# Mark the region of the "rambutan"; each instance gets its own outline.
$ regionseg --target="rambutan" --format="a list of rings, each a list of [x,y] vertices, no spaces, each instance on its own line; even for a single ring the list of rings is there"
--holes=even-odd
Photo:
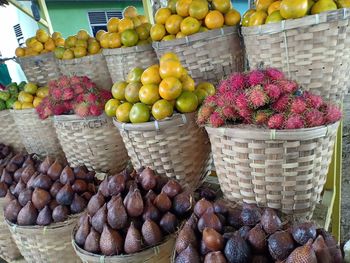
[[[48,86],[49,88],[53,87],[57,87],[57,81],[55,80],[51,80],[48,82]]]
[[[271,129],[282,129],[285,119],[283,114],[279,113],[278,113],[271,116],[268,121],[268,127]]]
[[[263,83],[265,79],[265,74],[260,70],[252,70],[248,75],[248,82],[250,86],[254,86],[263,84]]]
[[[63,104],[67,112],[73,110],[73,105],[71,101],[64,101]]]
[[[70,79],[70,81],[71,85],[80,84],[81,80],[81,77],[76,76],[72,76]]]
[[[229,91],[230,85],[229,81],[227,80],[222,80],[219,84],[217,89],[217,93],[224,93],[228,91]]]
[[[235,91],[237,90],[244,89],[245,85],[246,78],[244,74],[240,73],[233,73],[229,78],[230,90]]]
[[[253,122],[252,118],[253,112],[251,109],[247,108],[240,108],[238,111],[239,115],[248,123],[252,123]]]
[[[226,92],[221,95],[223,98],[226,104],[226,105],[230,105],[231,106],[235,104],[236,98],[236,94],[232,92],[228,91],[229,92]]]
[[[69,86],[70,82],[70,80],[68,76],[61,76],[57,81],[58,86],[62,87],[60,88],[64,88],[68,86]]]
[[[306,127],[313,127],[320,126],[324,125],[324,114],[317,109],[311,109],[307,111],[304,116],[305,118]]]
[[[85,102],[81,102],[83,103],[80,103],[76,105],[75,104],[74,110],[75,114],[76,114],[81,117],[83,118],[88,116],[89,114],[89,108],[87,103]]]
[[[279,70],[275,68],[267,68],[266,71],[265,70],[267,76],[272,80],[280,80],[285,78],[285,75]]]
[[[56,115],[63,115],[61,114],[65,113],[66,110],[63,104],[57,104],[53,106],[53,114]]]
[[[289,80],[281,80],[277,82],[276,83],[284,93],[290,94],[295,92],[296,90],[297,92],[298,87],[297,83],[293,81]]]
[[[74,92],[72,88],[64,88],[63,90],[62,99],[65,101],[70,100],[74,98]]]
[[[87,102],[91,103],[92,104],[96,103],[96,102],[98,98],[96,94],[94,93],[88,93],[86,97],[87,98]]]
[[[203,104],[205,105],[202,105],[198,112],[198,117],[204,120],[205,120],[206,123],[208,119],[209,119],[211,114],[215,111],[215,108],[214,107],[207,104]]]
[[[73,87],[74,93],[77,94],[82,94],[84,91],[84,86],[83,88],[82,84],[78,83],[79,84],[74,84]]]
[[[288,95],[283,95],[276,101],[272,104],[272,109],[278,112],[285,112],[288,108],[290,104],[290,96]]]
[[[112,93],[109,91],[101,89],[100,92],[101,99],[105,102],[109,100],[110,99],[112,99]]]
[[[255,124],[262,125],[267,124],[267,120],[268,121],[270,116],[272,115],[272,111],[268,110],[258,110],[254,115],[253,120]]]
[[[301,115],[297,114],[291,114],[286,120],[284,124],[284,127],[287,129],[297,129],[304,128],[305,126],[304,121]]]
[[[266,84],[264,87],[265,92],[266,92],[269,97],[271,101],[276,101],[281,95],[281,90],[279,86],[274,84]]]
[[[216,106],[217,104],[217,96],[215,95],[210,95],[209,97],[208,95],[204,101],[204,104],[207,104],[211,106]]]
[[[248,99],[245,93],[242,93],[238,95],[235,100],[235,104],[238,110],[239,109],[247,109],[248,107]]]
[[[231,106],[226,106],[222,108],[222,115],[228,120],[235,120],[240,117],[239,116],[238,112]]]
[[[295,97],[291,102],[291,106],[290,110],[292,113],[299,114],[303,114],[306,109],[306,103],[302,97]]]
[[[308,106],[312,108],[319,109],[323,104],[324,103],[322,97],[318,95],[313,94],[307,91],[304,91],[302,96],[304,97]]]
[[[53,88],[52,88],[50,92],[51,92],[53,99],[57,100],[58,101],[62,99],[63,92],[61,88],[57,87]]]
[[[92,116],[98,116],[102,114],[102,112],[101,108],[97,105],[90,105],[89,107],[89,111]]]
[[[252,89],[247,90],[248,103],[251,108],[255,109],[261,107],[265,105],[269,102],[268,96],[265,91],[264,91],[260,85],[256,86],[251,88]]]
[[[214,127],[219,127],[223,125],[225,124],[223,123],[225,123],[223,118],[222,118],[218,112],[213,112],[210,116],[210,118],[209,123]]]
[[[335,106],[336,105],[327,104],[325,108],[324,114],[325,122],[326,124],[330,124],[334,123],[338,121],[342,118],[342,113],[339,107]]]

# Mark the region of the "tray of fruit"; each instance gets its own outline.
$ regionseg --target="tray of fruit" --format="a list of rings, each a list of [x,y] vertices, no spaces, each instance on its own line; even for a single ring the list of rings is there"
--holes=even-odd
[[[262,62],[267,66],[275,67],[287,72],[288,76],[296,80],[303,88],[334,102],[340,104],[348,90],[349,74],[347,74],[350,63],[348,57],[350,50],[350,33],[349,26],[350,14],[349,5],[342,1],[324,0],[315,2],[305,0],[293,1],[289,0],[275,1],[271,0],[263,1],[257,0],[256,5],[256,10],[249,10],[242,18],[242,35],[244,40],[247,57],[250,67],[254,68]]]

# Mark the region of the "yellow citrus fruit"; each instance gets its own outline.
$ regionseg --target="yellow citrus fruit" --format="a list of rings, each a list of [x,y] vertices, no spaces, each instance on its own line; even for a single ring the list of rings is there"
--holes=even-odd
[[[206,1],[202,1],[194,0],[196,1],[192,1],[189,7],[189,15],[192,17],[197,19],[198,20],[204,19],[207,14],[209,11],[208,3]]]
[[[160,63],[162,63],[169,60],[173,60],[180,61],[178,57],[175,53],[171,52],[168,52],[163,55],[162,56],[160,59]]]
[[[137,44],[138,45],[146,45],[152,43],[147,40],[139,40]]]
[[[15,55],[18,57],[23,57],[25,54],[25,49],[21,48],[22,47],[17,47],[15,51]]]
[[[334,1],[326,0],[319,0],[312,6],[311,10],[311,14],[317,14],[333,10],[337,10],[337,5]]]
[[[182,91],[182,85],[178,78],[171,77],[167,77],[166,79],[165,77],[159,85],[159,93],[162,98],[168,100],[173,100],[180,96],[180,95]]]
[[[141,123],[146,122],[149,120],[150,116],[150,110],[148,106],[146,104],[142,103],[137,103],[133,105],[129,114],[130,121],[133,123]]]
[[[111,117],[116,116],[116,113],[117,109],[121,104],[119,100],[115,99],[110,99],[110,101],[109,99],[105,105],[105,111],[106,115]]]
[[[116,100],[124,101],[125,99],[125,90],[128,83],[124,81],[120,81],[115,83],[114,83],[111,90],[113,98],[118,99]]]
[[[33,50],[37,52],[39,52],[43,50],[44,48],[43,44],[42,43],[37,41],[37,42],[34,43],[32,47]]]
[[[66,49],[63,54],[62,59],[64,60],[73,59],[74,57],[74,52],[70,49]]]
[[[142,24],[139,18],[137,17],[133,17],[135,18],[131,18],[133,22],[134,26],[134,28],[140,26]]]
[[[275,0],[256,0],[255,4],[257,12],[258,11],[262,11],[267,12],[267,11],[269,7]]]
[[[109,48],[109,34],[111,34],[107,32],[103,34],[102,35],[100,38],[100,44],[102,48]]]
[[[171,15],[172,14],[170,9],[168,8],[160,8],[160,10],[159,8],[155,14],[155,22],[158,24],[163,24],[163,26],[166,22],[166,21]]]
[[[212,0],[212,5],[214,9],[224,14],[228,12],[231,8],[232,7],[231,2],[230,0]]]
[[[269,6],[267,11],[269,16],[271,14],[275,11],[280,10],[280,7],[281,1],[276,1],[274,2]]]
[[[60,38],[58,38],[54,40],[55,44],[55,46],[64,47],[65,43],[65,40],[64,39],[59,37]]]
[[[176,14],[176,4],[178,0],[168,0],[167,7],[168,8],[171,10],[172,14]]]
[[[26,109],[30,109],[34,108],[33,103],[31,102],[23,102],[21,108],[22,110]]]
[[[77,37],[75,36],[69,36],[65,41],[65,48],[70,48],[75,46],[77,39]]]
[[[208,93],[203,89],[195,89],[194,93],[197,97],[199,105],[200,104],[202,104],[202,103],[208,95]]]
[[[136,45],[139,39],[136,30],[132,29],[127,29],[121,33],[121,41],[123,45],[127,47],[131,47]]]
[[[23,91],[29,94],[35,95],[38,89],[38,87],[35,83],[29,82],[26,84],[25,85]]]
[[[108,40],[108,47],[111,48],[117,48],[121,47],[122,43],[121,42],[121,37],[120,33],[119,33],[113,32],[115,33],[109,33]]]
[[[89,37],[88,41],[87,42],[88,45],[92,43],[98,43],[98,40],[97,39],[93,37]]]
[[[152,107],[152,113],[153,117],[157,120],[160,120],[165,118],[170,117],[173,115],[173,110],[174,112],[173,106],[170,102],[164,99],[161,99],[154,103]]]
[[[193,112],[197,109],[199,102],[198,104],[198,99],[196,95],[192,92],[188,91],[183,91],[181,95],[176,99],[176,108],[179,112],[184,113],[188,113]]]
[[[241,21],[242,25],[242,26],[247,27],[249,26],[249,20],[251,15],[257,11],[253,9],[249,9],[249,10],[245,12],[243,16]]]
[[[256,11],[250,16],[249,21],[249,26],[256,26],[264,24],[267,17],[267,13],[263,11]]]
[[[20,101],[22,103],[26,102],[31,103],[32,103],[34,98],[33,95],[27,92],[23,91],[21,91],[18,96],[18,101]]]
[[[176,60],[169,60],[161,62],[160,66],[159,73],[162,79],[169,77],[180,78],[183,72],[183,68],[180,62]]]
[[[190,91],[194,91],[195,89],[195,83],[193,79],[188,75],[187,75],[183,81],[180,82],[182,82],[182,86],[183,90]]]
[[[127,77],[126,81],[129,83],[134,82],[139,82],[141,81],[141,77],[144,71],[143,69],[139,67],[134,67],[136,68],[131,69],[128,74]]]
[[[119,122],[130,122],[129,115],[130,112],[133,105],[134,104],[132,104],[128,102],[124,102],[117,108],[116,113],[116,117]]]
[[[225,25],[232,26],[238,25],[240,23],[241,19],[240,13],[234,9],[231,9],[226,13],[224,17],[225,23]]]
[[[22,103],[18,101],[16,101],[13,105],[13,109],[16,110],[21,110],[22,108]]]
[[[199,30],[199,32],[207,32],[209,29],[206,27],[205,26],[201,26]]]
[[[36,36],[37,40],[41,42],[41,43],[45,43],[49,38],[50,37],[48,33],[43,29],[38,29],[36,32]]]
[[[37,41],[35,37],[31,37],[27,39],[26,39],[25,43],[27,47],[30,47],[32,42]]]
[[[39,107],[40,102],[41,104],[42,98],[38,97],[35,97],[33,101],[33,105],[35,109],[38,105]]]
[[[176,35],[180,30],[180,26],[183,19],[180,15],[171,15],[167,20],[165,26],[166,29],[169,34]]]
[[[142,24],[149,23],[149,22],[146,16],[142,15],[139,15],[137,16]]]
[[[87,41],[82,39],[78,39],[76,42],[75,47],[82,47],[87,48],[88,46],[88,45]]]
[[[120,20],[118,24],[118,29],[119,33],[121,33],[126,30],[129,29],[133,29],[134,27],[134,25],[132,19],[128,18],[124,18]]]
[[[281,15],[279,10],[278,10],[276,11],[275,11],[269,15],[267,17],[265,21],[265,24],[267,24],[279,22],[283,20],[284,20],[282,16]]]
[[[183,17],[185,17],[189,16],[189,8],[192,1],[193,0],[178,0],[176,4],[176,10],[177,14]]]
[[[150,35],[153,41],[160,41],[165,36],[166,32],[164,25],[158,24],[154,24],[156,25],[153,25],[150,31]]]
[[[194,34],[198,32],[200,27],[201,26],[199,21],[197,19],[190,17],[186,17],[181,23],[180,27],[182,34],[183,32],[186,36]]]
[[[101,40],[101,36],[105,33],[107,32],[104,30],[98,30],[96,34],[96,38],[99,42]]]
[[[53,40],[55,40],[59,38],[62,38],[62,34],[61,33],[56,31],[57,32],[53,32],[52,36],[51,36]]]
[[[40,98],[44,98],[48,96],[49,94],[49,88],[47,87],[42,87],[38,88],[36,92],[36,96]]]
[[[159,74],[159,66],[160,65],[156,64],[149,67],[142,73],[141,77],[141,81],[143,85],[147,85],[152,84],[158,85],[161,81],[162,80]]]
[[[88,45],[88,53],[91,54],[96,54],[100,51],[100,47],[101,48],[99,43],[98,42],[94,42]]]
[[[135,29],[138,35],[139,40],[147,40],[150,36],[150,31],[146,25],[147,24],[143,24],[139,26]]]
[[[75,58],[79,58],[83,57],[87,55],[87,51],[85,47],[75,47],[73,50]]]
[[[63,47],[56,47],[54,51],[55,57],[59,59],[62,59],[63,57],[64,51],[65,53],[65,48]]]
[[[197,85],[196,90],[199,89],[197,90],[201,89],[205,90],[208,94],[209,95],[214,95],[216,92],[215,86],[212,83],[208,82],[202,82]]]
[[[163,37],[162,41],[170,41],[176,39],[175,35],[167,35]]]
[[[90,36],[86,30],[81,29],[81,30],[78,31],[77,35],[76,35],[78,40],[83,40],[87,41],[88,40]]]
[[[55,44],[54,40],[51,38],[50,38],[45,42],[44,46],[47,51],[53,51],[55,48],[56,47]]]
[[[123,17],[126,18],[130,18],[137,17],[138,15],[138,13],[136,7],[132,6],[130,6],[126,7],[123,11]]]
[[[139,96],[139,91],[142,85],[140,82],[132,82],[127,85],[125,89],[125,98],[128,102],[133,103],[139,102],[140,101]]]
[[[179,31],[176,35],[176,38],[181,38],[186,37],[186,35],[180,31],[180,33]]]
[[[224,24],[224,17],[222,13],[216,10],[212,10],[214,11],[210,11],[205,18],[205,23],[206,27],[210,29],[214,29],[221,28]]]
[[[160,99],[158,85],[154,84],[148,84],[142,86],[139,91],[139,97],[141,102],[147,104],[147,105],[151,105],[155,103],[156,101]]]
[[[307,14],[309,7],[308,0],[283,0],[280,5],[280,13],[283,18],[288,19],[294,19],[303,17]],[[314,3],[313,8],[316,7]],[[330,1],[328,2],[332,2],[334,1]]]
[[[111,33],[116,32],[118,32],[118,26],[120,19],[116,17],[113,17],[109,19],[107,23],[107,31]],[[97,38],[97,35],[96,36]]]

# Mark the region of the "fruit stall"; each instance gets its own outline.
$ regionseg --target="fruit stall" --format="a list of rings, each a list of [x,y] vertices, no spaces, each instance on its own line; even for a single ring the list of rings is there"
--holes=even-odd
[[[0,89],[0,261],[40,263],[55,262],[207,263],[280,262],[336,263],[344,262],[346,248],[340,247],[340,195],[343,100],[348,91],[350,63],[350,1],[343,0],[260,0],[250,1],[250,9],[241,15],[231,0],[167,0],[153,13],[150,0],[143,0],[144,16],[133,6],[126,6],[121,18],[111,17],[105,27],[92,36],[84,28],[65,38],[52,27],[44,0],[39,3],[43,19],[28,10],[23,10],[45,26],[15,49],[16,59],[26,77],[26,81],[6,85]],[[9,0],[11,4],[23,9],[16,0]]]

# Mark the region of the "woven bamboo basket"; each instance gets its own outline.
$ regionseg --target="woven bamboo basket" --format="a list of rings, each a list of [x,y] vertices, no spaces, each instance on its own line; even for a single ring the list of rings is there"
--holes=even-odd
[[[227,199],[236,202],[256,203],[260,206],[269,207],[280,210],[287,215],[297,218],[310,219],[320,197],[325,183],[330,162],[332,157],[337,130],[339,122],[331,125],[305,129],[291,130],[269,130],[243,125],[218,128],[206,127],[211,143],[216,171],[222,192]]]
[[[247,58],[251,67],[256,67],[259,63],[263,62],[265,66],[270,66],[278,68],[287,73],[290,78],[294,79],[302,86],[304,90],[310,90],[314,93],[320,95],[327,100],[330,100],[336,103],[340,103],[348,90],[350,77],[349,73],[350,67],[350,30],[349,25],[350,9],[340,9],[338,10],[304,17],[299,19],[282,21],[282,22],[269,24],[256,27],[242,27],[242,33],[244,40]]]
[[[50,80],[57,79],[61,74],[58,64],[53,52],[48,53],[35,56],[17,58],[17,61],[20,65],[25,74],[26,77],[29,82],[33,82],[41,86],[45,86]]]
[[[24,145],[28,153],[35,153],[40,156],[51,156],[57,158],[61,161],[64,161],[65,157],[61,147],[59,143],[55,129],[53,125],[52,118],[41,120],[34,109],[28,109],[26,110],[11,110],[11,113],[16,124],[17,129]]]
[[[188,114],[177,114],[167,120],[150,122],[139,124],[127,124],[118,122],[114,120],[114,123],[119,130],[132,163],[135,168],[145,167],[149,167],[156,171],[159,175],[177,179],[182,186],[190,189],[197,188],[206,176],[210,173],[211,169],[210,145],[206,132],[198,127],[195,121],[195,112]]]
[[[5,145],[9,145],[17,152],[24,152],[25,148],[22,142],[22,140],[19,134],[16,124],[10,111],[8,110],[3,110],[5,111],[0,111],[0,120],[1,118],[0,127],[0,143],[7,144]]]
[[[80,215],[74,215],[64,222],[60,223],[55,223],[45,227],[39,226],[20,226],[13,224],[7,220],[5,221],[12,234],[12,236],[18,247],[26,262],[31,263],[55,263],[59,262],[72,263],[76,263],[81,262],[74,252],[71,242],[71,234]]]
[[[164,242],[158,246],[143,250],[141,252],[129,255],[111,256],[103,256],[91,253],[86,251],[81,248],[74,242],[74,238],[72,238],[72,242],[74,249],[76,253],[82,261],[84,263],[169,263],[171,259],[173,250],[175,243],[175,236],[171,234]],[[73,237],[75,232],[73,231]]]
[[[208,81],[214,84],[216,84],[232,72],[240,72],[244,70],[244,55],[243,44],[238,33],[238,27],[226,27],[223,28],[195,34],[187,37],[170,41],[154,42],[153,45],[159,59],[165,52],[173,52],[178,55],[183,66],[188,70],[189,74],[196,82],[203,81]]]
[[[68,76],[86,76],[90,78],[97,86],[106,90],[110,90],[112,86],[112,81],[110,77],[105,58],[102,53],[98,53],[100,54],[91,55],[80,58],[70,59],[72,60],[58,60],[58,64],[62,74]]]
[[[105,114],[98,117],[81,118],[76,115],[63,115],[54,117],[54,123],[59,141],[66,156],[68,163],[73,167],[84,165],[90,170],[100,172],[113,174],[122,171],[126,166],[129,159],[121,136],[115,132],[115,128],[110,117],[109,119]]]
[[[21,257],[21,254],[18,249],[17,246],[12,238],[11,233],[9,230],[2,211],[5,206],[5,202],[6,204],[5,198],[0,198],[0,211],[1,209],[0,218],[0,258],[1,258],[9,262],[10,262],[17,259]]]
[[[126,48],[108,49],[103,49],[103,53],[107,62],[108,69],[113,82],[121,81],[125,80],[130,70],[136,67],[139,67],[144,69],[154,64],[158,64],[158,59],[151,44],[147,45],[143,45]]]

